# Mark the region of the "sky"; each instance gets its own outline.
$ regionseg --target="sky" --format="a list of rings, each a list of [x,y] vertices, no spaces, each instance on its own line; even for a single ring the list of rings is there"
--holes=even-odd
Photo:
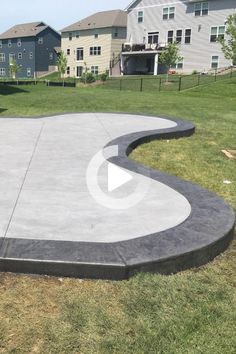
[[[0,19],[0,33],[4,32],[16,24],[31,22],[42,21],[46,23],[58,31],[63,28],[88,16],[96,12],[101,11],[115,9],[123,9],[128,6],[131,0],[89,0],[85,1],[81,0],[16,0],[7,1],[1,0]]]

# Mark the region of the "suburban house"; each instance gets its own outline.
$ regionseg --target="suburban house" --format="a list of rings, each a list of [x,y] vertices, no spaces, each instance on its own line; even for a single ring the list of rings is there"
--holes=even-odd
[[[108,11],[96,13],[86,18],[67,27],[62,30],[62,51],[67,55],[68,63],[67,71],[66,75],[69,77],[81,77],[84,71],[88,70],[96,75],[104,72],[109,71],[111,75],[120,75],[120,57],[122,48],[122,44],[126,41],[127,33],[127,12],[120,10],[111,10],[113,11]]]
[[[225,25],[228,16],[236,12],[236,0],[210,0],[206,1],[192,0],[134,0],[127,8],[128,15],[127,42],[123,47],[121,65],[123,74],[152,74],[156,75],[163,72],[167,69],[159,63],[159,56],[162,50],[166,47],[168,43],[178,42],[180,46],[180,56],[182,58],[173,69],[180,73],[190,73],[196,70],[202,72],[212,69],[227,67],[232,65],[231,61],[225,59],[224,55],[221,50],[221,46],[217,39],[225,37]]]
[[[57,53],[58,49],[61,45],[61,35],[43,22],[37,22],[31,23],[17,25],[0,35],[0,77],[10,76],[10,67],[14,59],[21,68],[21,69],[17,76],[22,78],[26,77],[30,78],[34,78],[56,70]]]

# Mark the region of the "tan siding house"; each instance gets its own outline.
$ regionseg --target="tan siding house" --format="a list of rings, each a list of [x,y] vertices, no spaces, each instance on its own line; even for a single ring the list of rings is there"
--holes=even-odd
[[[126,41],[127,33],[127,12],[120,10],[114,10],[112,11],[99,12],[65,28],[62,31],[62,50],[67,56],[68,61],[67,76],[74,77],[80,77],[86,69],[95,74],[100,74],[108,70],[110,74],[120,74],[120,55],[122,48],[122,44]]]

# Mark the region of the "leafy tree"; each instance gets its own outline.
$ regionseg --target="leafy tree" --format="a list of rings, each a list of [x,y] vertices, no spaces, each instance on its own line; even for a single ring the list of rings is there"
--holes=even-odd
[[[232,60],[232,62],[235,66],[236,64],[236,13],[234,14],[229,16],[226,23],[226,33],[229,37],[229,39],[228,40],[224,39],[221,39],[219,40],[222,45],[222,50],[226,59]]]
[[[17,74],[21,71],[21,66],[16,63],[18,62],[14,59],[12,59],[10,66],[10,74],[13,79],[16,79]]]
[[[175,43],[169,43],[165,50],[160,54],[159,58],[159,62],[167,67],[167,80],[168,82],[168,78],[170,67],[175,66],[178,61],[182,60],[182,57],[180,57],[179,52],[179,47],[178,43],[174,42]]]
[[[57,62],[58,70],[60,74],[61,78],[64,78],[65,72],[66,74],[67,66],[67,58],[64,52],[61,52],[60,54]]]

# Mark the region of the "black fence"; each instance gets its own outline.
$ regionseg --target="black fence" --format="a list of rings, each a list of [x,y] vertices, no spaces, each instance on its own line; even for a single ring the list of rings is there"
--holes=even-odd
[[[0,84],[3,85],[11,86],[28,85],[37,85],[37,80],[3,80],[5,81],[0,81]]]
[[[27,85],[31,85],[46,84],[46,86],[69,87],[76,87],[76,82],[74,81],[55,81],[45,80],[41,81],[33,80],[0,80],[0,85],[13,86]]]
[[[120,90],[141,91],[139,92],[148,91],[180,91],[196,87],[201,85],[210,84],[214,82],[231,78],[236,77],[236,68],[232,68],[222,69],[217,69],[213,71],[206,73],[187,75],[171,75],[173,74],[158,76],[133,77],[111,78],[105,83],[104,88],[108,88]]]

